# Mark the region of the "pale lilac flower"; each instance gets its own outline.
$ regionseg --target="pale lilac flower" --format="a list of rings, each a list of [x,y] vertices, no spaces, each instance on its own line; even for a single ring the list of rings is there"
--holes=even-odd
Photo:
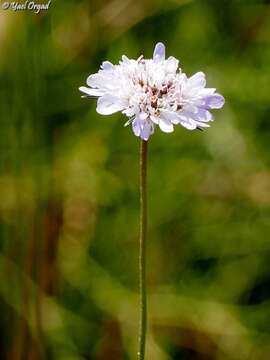
[[[179,61],[173,57],[165,58],[165,46],[159,42],[154,49],[153,59],[144,59],[142,55],[136,60],[131,60],[124,55],[118,65],[114,65],[107,61],[103,62],[99,71],[89,76],[87,80],[88,87],[79,87],[81,91],[89,98],[98,98],[97,105],[97,113],[104,115],[109,115],[120,111],[130,119],[125,125],[131,124],[134,134],[147,141],[157,125],[164,132],[171,133],[174,129],[174,125],[181,125],[189,130],[200,129],[209,127],[209,122],[214,120],[209,110],[221,108],[224,104],[224,97],[217,93],[214,88],[206,88],[206,81],[204,72],[198,72],[189,78],[179,67]]]

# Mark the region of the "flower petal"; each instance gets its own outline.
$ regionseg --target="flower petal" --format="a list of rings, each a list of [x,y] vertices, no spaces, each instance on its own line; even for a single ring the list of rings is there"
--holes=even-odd
[[[140,136],[141,131],[141,127],[140,120],[137,118],[135,118],[132,123],[132,127],[133,131],[136,136]]]
[[[194,87],[200,87],[204,88],[206,84],[205,74],[202,72],[198,72],[196,73],[188,79],[188,82],[189,86]]]
[[[168,120],[162,117],[160,117],[159,124],[160,129],[164,132],[169,133],[173,132],[174,130],[173,124]]]
[[[79,88],[80,91],[91,97],[98,97],[103,95],[105,93],[98,89],[93,89],[83,86]]]
[[[171,56],[167,59],[166,66],[166,71],[169,73],[175,73],[177,71],[179,63],[179,60],[178,60],[172,56]]]
[[[123,55],[122,58],[122,62],[125,64],[129,64],[131,61],[127,56]]]
[[[138,116],[140,120],[146,120],[148,118],[148,114],[144,112],[141,112]]]
[[[213,109],[217,109],[222,108],[225,102],[225,100],[223,96],[219,94],[215,93],[217,94],[210,95],[205,97],[204,99],[206,108]]]
[[[202,96],[211,95],[215,93],[216,89],[217,88],[203,88],[199,90],[200,95]]]
[[[144,121],[143,128],[142,128],[140,136],[141,138],[142,139],[146,141],[149,139],[150,135],[154,132],[154,128],[150,122],[146,121]]]
[[[193,120],[191,116],[191,114],[187,114],[183,113],[178,115],[180,120],[179,123],[181,125],[189,130],[193,130],[197,128],[196,121]]]
[[[193,130],[197,128],[196,122],[191,120],[187,121],[181,120],[180,123],[182,126],[189,130]]]
[[[99,73],[94,73],[96,74],[91,74],[87,79],[87,85],[94,88],[98,88],[103,86],[104,82],[104,77]]]
[[[163,110],[163,112],[161,109],[161,114],[164,119],[168,121],[172,124],[179,124],[180,119],[179,118],[177,113],[172,111]]]
[[[151,115],[150,118],[152,121],[154,123],[158,125],[159,123],[159,117]]]
[[[154,50],[153,59],[157,61],[160,61],[165,60],[165,45],[163,43],[159,42],[160,43],[157,43]]]
[[[112,63],[108,61],[104,61],[101,66],[102,69],[105,70],[112,70],[114,69],[114,65]]]
[[[135,115],[135,111],[133,107],[129,107],[125,108],[122,112],[124,114],[129,117],[131,117]]]
[[[210,125],[204,122],[202,122],[196,121],[197,128],[198,127],[203,127],[207,128],[211,126]]]
[[[140,136],[140,138],[144,140],[148,140],[151,134],[153,134],[154,130],[154,125],[150,121],[139,119],[141,118],[137,117],[133,120],[132,125],[132,127],[133,131],[136,136]]]
[[[97,112],[102,115],[109,115],[115,113],[124,109],[124,106],[122,102],[116,97],[112,95],[106,94],[104,95],[98,99],[97,106]]]
[[[206,122],[213,121],[214,119],[213,115],[207,110],[200,108],[199,108],[197,113],[195,115],[194,113],[194,118],[199,121]]]

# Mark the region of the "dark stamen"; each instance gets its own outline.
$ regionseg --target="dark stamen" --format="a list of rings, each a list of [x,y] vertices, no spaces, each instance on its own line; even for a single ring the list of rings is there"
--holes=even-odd
[[[151,107],[155,108],[156,110],[158,105],[158,101],[157,97],[152,97],[151,100]]]
[[[155,95],[156,95],[156,94],[158,90],[155,85],[154,85],[152,89],[152,94]]]

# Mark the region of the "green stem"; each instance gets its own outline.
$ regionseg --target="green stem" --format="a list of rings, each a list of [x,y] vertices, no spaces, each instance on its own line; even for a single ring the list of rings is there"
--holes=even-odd
[[[147,141],[142,140],[140,150],[140,232],[139,245],[140,249],[139,254],[139,279],[140,301],[140,318],[139,337],[138,360],[144,360],[145,356],[145,348],[147,325],[147,304],[146,281],[146,249],[147,227],[147,145],[148,145]]]

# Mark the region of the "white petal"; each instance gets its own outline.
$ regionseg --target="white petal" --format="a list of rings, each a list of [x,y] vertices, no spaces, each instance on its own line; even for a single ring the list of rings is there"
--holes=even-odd
[[[79,88],[80,91],[88,95],[89,96],[98,97],[103,95],[105,93],[98,89],[93,89],[83,86]]]
[[[196,73],[188,79],[188,82],[189,86],[194,87],[205,87],[206,83],[205,74],[202,72],[198,72]]]
[[[181,120],[180,124],[184,127],[188,129],[189,130],[193,130],[197,128],[197,126],[195,122],[193,121],[185,121]]]
[[[120,99],[114,96],[107,94],[99,98],[97,104],[97,112],[102,115],[109,115],[119,111],[123,110],[124,106]]]
[[[128,57],[124,55],[123,54],[122,59],[123,63],[128,64],[130,61]]]
[[[174,131],[174,128],[172,123],[166,119],[161,117],[159,121],[159,126],[162,131],[168,133],[170,133]]]
[[[158,88],[162,86],[163,80],[164,82],[165,73],[164,69],[160,69],[157,71],[152,75],[153,85],[157,86]]]
[[[197,113],[198,111],[197,103],[195,104],[190,104],[184,105],[183,109],[181,110],[180,115],[185,115],[183,116],[191,117],[189,116],[194,114],[192,113]]]
[[[199,90],[199,94],[202,96],[211,95],[215,93],[216,89],[214,88],[203,88]]]
[[[177,70],[179,63],[179,61],[175,58],[171,56],[167,59],[166,68],[167,72],[171,73],[175,73]]]
[[[158,117],[151,115],[150,118],[154,123],[158,125],[159,123],[159,117]]]
[[[133,131],[136,136],[140,136],[141,130],[140,121],[136,118],[135,118],[132,123],[132,127]]]
[[[190,130],[192,130],[196,129],[197,125],[196,126],[196,121],[193,120],[191,116],[193,116],[192,115],[188,113],[183,112],[178,115],[180,120],[179,124],[186,128]]]
[[[193,113],[185,111],[179,114],[179,118],[181,119],[180,124],[186,128],[190,130],[194,130],[195,129],[199,126],[200,127],[210,127],[210,125],[206,124],[208,121],[212,121],[213,119],[212,115],[209,111],[202,109],[198,109],[197,113]]]
[[[99,73],[94,73],[96,74],[91,74],[87,79],[87,85],[94,88],[98,88],[103,86],[104,82],[104,77]]]
[[[141,131],[140,137],[144,140],[147,141],[152,133],[153,133],[153,126],[147,121],[145,121],[143,125],[143,127]]]
[[[112,70],[114,69],[114,65],[110,62],[108,61],[104,61],[101,66],[102,69],[107,70]]]
[[[179,124],[180,119],[179,118],[177,113],[175,112],[164,110],[162,112],[161,110],[162,117],[168,121],[173,124]]]
[[[205,104],[207,108],[213,109],[217,109],[222,108],[225,102],[225,100],[223,96],[219,94],[215,93],[217,94],[210,95],[206,97],[205,98]]]
[[[198,112],[195,114],[194,115],[195,120],[202,121],[202,122],[206,122],[213,121],[214,117],[213,116],[208,110],[202,109],[198,109]]]
[[[133,116],[134,114],[135,116],[135,111],[133,107],[129,107],[125,109],[121,112],[124,114],[129,117]]]
[[[141,112],[138,117],[139,117],[140,120],[146,120],[148,118],[148,114],[144,112]]]
[[[199,125],[199,127],[203,127],[207,128],[211,126],[210,125],[204,122],[202,122],[196,121],[197,128]]]
[[[160,61],[165,60],[165,45],[163,43],[159,42],[160,43],[157,43],[154,50],[153,59],[157,61]]]
[[[184,73],[182,73],[178,75],[178,80],[182,85],[182,83],[186,83],[188,78],[186,77],[188,76]]]

